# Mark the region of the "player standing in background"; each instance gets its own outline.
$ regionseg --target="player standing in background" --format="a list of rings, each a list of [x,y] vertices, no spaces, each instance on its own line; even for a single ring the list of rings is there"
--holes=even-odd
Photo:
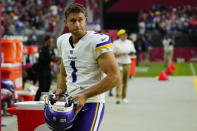
[[[122,91],[121,89],[121,85],[118,85],[116,89],[116,96],[117,100],[116,103],[120,105],[121,97],[124,103],[128,103],[128,101],[126,97],[127,93],[127,84],[130,72],[131,59],[131,55],[134,55],[136,51],[134,46],[133,42],[127,39],[128,36],[127,35],[126,30],[122,29],[120,29],[117,34],[119,38],[118,40],[114,41],[114,46],[113,50],[118,62],[120,69],[121,76],[122,82]]]
[[[163,40],[162,42],[164,50],[164,66],[167,67],[169,66],[172,61],[173,57],[173,51],[175,43],[175,37],[173,36],[168,36],[166,35]]]
[[[56,60],[56,57],[54,52],[52,48],[53,42],[53,38],[50,36],[46,36],[45,39],[44,46],[39,49],[39,54],[37,72],[39,85],[39,89],[38,89],[35,97],[35,101],[39,101],[41,96],[41,92],[49,92],[52,80],[51,69],[52,65],[51,62]]]
[[[79,4],[71,4],[65,11],[65,24],[68,28],[71,33],[64,34],[59,37],[57,41],[57,46],[61,53],[62,58],[61,65],[60,77],[57,89],[52,92],[57,95],[68,92],[67,93],[72,96],[73,100],[77,99],[79,102],[76,107],[75,112],[77,116],[76,117],[71,131],[97,131],[100,125],[104,112],[104,101],[105,103],[104,92],[105,92],[111,89],[120,83],[120,72],[116,60],[112,51],[112,43],[110,38],[106,35],[97,33],[93,31],[86,31],[86,23],[87,21],[85,8]],[[106,75],[103,79],[103,71]]]
[[[152,36],[150,35],[146,35],[148,36],[145,36],[144,46],[145,60],[145,65],[148,67],[150,64],[151,53],[152,47]]]

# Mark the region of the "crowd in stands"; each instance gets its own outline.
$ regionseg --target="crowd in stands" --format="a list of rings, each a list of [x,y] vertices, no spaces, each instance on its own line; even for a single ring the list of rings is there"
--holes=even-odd
[[[66,2],[65,1],[67,0],[2,0],[2,19],[1,17],[2,23],[2,34],[5,35],[28,35],[28,37],[32,37],[29,39],[35,39],[37,35],[40,35],[48,33],[53,33],[54,29],[59,22],[61,17],[63,17],[63,10]]]
[[[187,5],[183,6],[171,7],[166,8],[161,4],[157,5],[153,5],[150,10],[146,12],[140,11],[139,13],[138,20],[139,34],[143,34],[148,31],[156,31],[156,33],[166,34],[170,34],[174,35],[178,33],[196,33],[197,31],[197,7],[195,6]]]

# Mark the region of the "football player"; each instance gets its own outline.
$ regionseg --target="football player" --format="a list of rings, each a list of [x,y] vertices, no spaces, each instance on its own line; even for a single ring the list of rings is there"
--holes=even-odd
[[[97,131],[103,118],[105,104],[104,92],[108,91],[120,83],[120,73],[117,62],[114,55],[112,51],[112,42],[109,36],[91,31],[86,31],[86,24],[87,20],[85,8],[79,4],[71,4],[65,11],[65,25],[69,28],[70,33],[66,33],[60,36],[57,41],[57,46],[61,53],[62,60],[61,61],[61,65],[60,78],[58,82],[58,87],[52,92],[56,95],[63,93],[67,93],[71,96],[73,100],[77,100],[79,101],[75,109],[76,118],[75,118],[73,126],[70,130],[73,131]]]

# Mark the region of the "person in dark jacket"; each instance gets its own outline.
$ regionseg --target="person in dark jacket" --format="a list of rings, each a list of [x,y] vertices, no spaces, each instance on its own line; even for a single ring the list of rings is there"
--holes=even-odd
[[[51,73],[52,61],[53,61],[57,58],[56,57],[53,50],[52,51],[53,38],[49,36],[47,36],[46,35],[45,40],[44,46],[39,49],[39,53],[38,66],[39,66],[38,73],[39,89],[38,89],[35,97],[35,101],[39,101],[40,100],[41,92],[49,92],[52,79]]]

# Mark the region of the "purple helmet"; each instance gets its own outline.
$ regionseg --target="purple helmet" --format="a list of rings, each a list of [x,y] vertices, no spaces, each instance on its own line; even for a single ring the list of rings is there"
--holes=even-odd
[[[45,107],[44,111],[45,121],[49,127],[50,129],[59,131],[60,130],[62,131],[68,129],[72,127],[73,122],[75,118],[74,110],[74,106],[73,102],[68,102],[67,100],[63,102],[62,101],[54,100],[51,96],[51,99],[49,99],[48,103],[45,103]]]
[[[3,79],[1,82],[1,87],[8,90],[13,93],[15,90],[15,85],[13,81],[9,79]]]

